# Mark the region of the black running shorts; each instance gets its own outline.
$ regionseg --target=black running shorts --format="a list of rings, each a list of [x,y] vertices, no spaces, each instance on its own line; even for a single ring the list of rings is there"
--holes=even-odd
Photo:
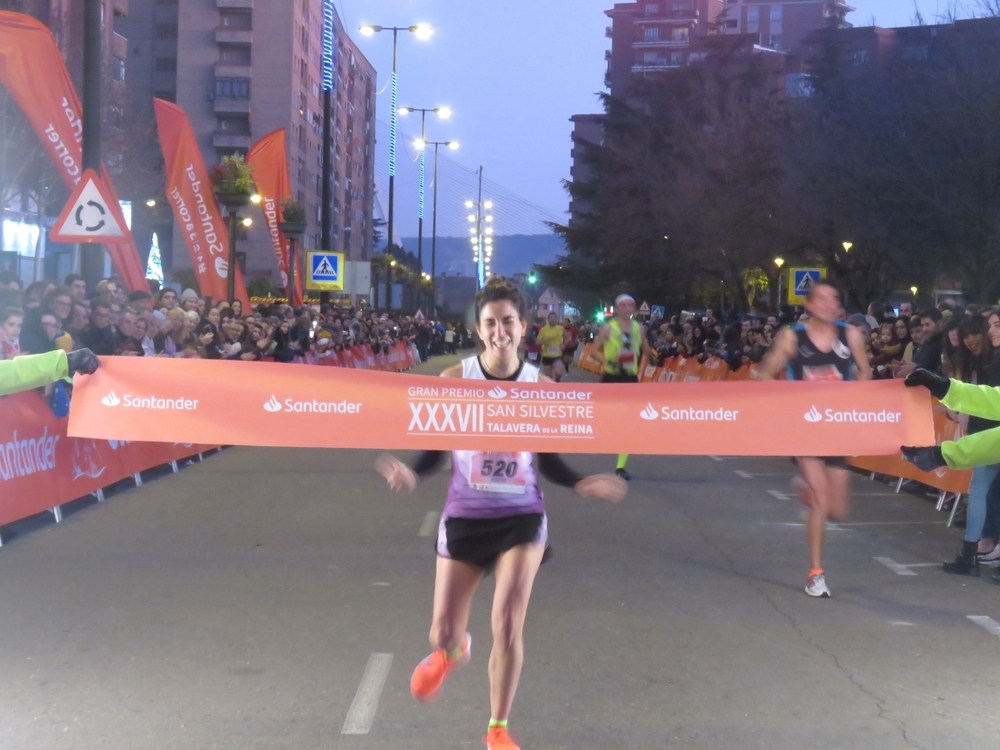
[[[436,547],[439,555],[447,558],[469,563],[488,570],[492,568],[501,554],[523,544],[539,543],[547,544],[547,521],[544,513],[530,513],[491,519],[445,518],[440,528]]]

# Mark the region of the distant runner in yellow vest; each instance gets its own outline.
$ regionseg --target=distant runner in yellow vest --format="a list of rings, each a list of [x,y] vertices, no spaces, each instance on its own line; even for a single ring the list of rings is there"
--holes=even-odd
[[[638,383],[638,372],[641,356],[645,355],[648,361],[652,359],[652,353],[647,343],[645,327],[633,320],[636,305],[634,300],[630,295],[622,294],[615,299],[615,317],[601,328],[595,340],[594,354],[603,366],[602,383]],[[628,454],[619,454],[616,475],[629,482],[632,476],[625,470]]]
[[[543,373],[548,377],[552,378],[555,382],[559,382],[565,374],[565,369],[562,361],[563,351],[563,340],[565,336],[565,330],[562,326],[557,324],[557,318],[556,313],[550,312],[547,317],[547,321],[540,329],[536,337],[536,341],[542,348],[542,365]]]

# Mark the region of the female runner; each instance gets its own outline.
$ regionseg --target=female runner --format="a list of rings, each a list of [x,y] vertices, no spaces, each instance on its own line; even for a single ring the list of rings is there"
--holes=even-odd
[[[420,701],[434,699],[450,673],[470,660],[471,637],[466,631],[472,598],[486,571],[495,570],[496,586],[492,611],[493,648],[489,660],[492,714],[485,740],[488,750],[520,750],[506,729],[523,662],[523,627],[533,582],[547,548],[547,521],[536,469],[554,483],[575,489],[580,496],[618,502],[626,497],[626,482],[610,474],[580,477],[555,454],[509,453],[455,451],[452,455],[452,477],[437,539],[437,563],[430,642],[435,651],[418,665],[411,679],[411,692]],[[442,372],[442,377],[527,382],[552,382],[540,375],[538,368],[520,361],[517,353],[526,329],[527,309],[521,293],[505,279],[494,277],[476,297],[477,330],[486,351]],[[413,492],[419,477],[426,476],[444,460],[443,451],[422,452],[412,468],[387,454],[378,461],[378,469],[395,492]],[[490,470],[501,462],[508,468],[503,473]]]

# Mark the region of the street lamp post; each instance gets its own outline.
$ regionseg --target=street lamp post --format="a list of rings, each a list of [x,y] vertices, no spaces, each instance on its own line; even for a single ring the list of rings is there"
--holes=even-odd
[[[430,275],[432,299],[432,309],[436,308],[436,253],[437,219],[438,174],[439,154],[439,146],[445,146],[452,150],[456,150],[460,147],[457,141],[437,141],[433,142],[424,142],[424,146],[434,145],[433,192],[432,227],[431,262],[431,270]]]
[[[781,293],[782,273],[781,269],[785,262],[783,258],[777,257],[774,262],[778,269],[777,298],[777,306],[780,310],[781,302]]]
[[[398,99],[397,82],[397,44],[399,31],[407,31],[415,34],[419,40],[427,40],[434,32],[428,24],[420,24],[404,27],[373,25],[364,25],[360,27],[360,32],[366,36],[371,36],[378,32],[385,31],[391,31],[393,35],[393,49],[391,83],[391,105],[389,159],[389,185],[387,231],[388,238],[387,245],[388,250],[391,254],[393,242],[394,216],[394,190],[396,163],[397,103]],[[392,308],[392,262],[387,268],[387,286],[388,308]]]
[[[492,253],[492,241],[493,229],[491,225],[484,228],[484,223],[489,224],[494,220],[491,214],[483,215],[484,209],[488,211],[494,207],[492,201],[484,201],[482,196],[483,166],[478,171],[478,197],[476,201],[468,200],[465,204],[466,208],[475,210],[475,214],[469,214],[468,219],[475,225],[470,227],[471,239],[474,250],[474,256],[477,266],[477,274],[478,286],[481,290],[485,285],[487,276],[492,275],[490,265]]]
[[[405,116],[413,112],[421,112],[421,132],[419,140],[415,142],[420,154],[420,173],[418,211],[418,264],[422,273],[423,269],[422,258],[423,223],[424,217],[425,193],[425,162],[426,146],[429,145],[426,140],[426,116],[428,112],[435,113],[442,119],[448,119],[452,114],[450,109],[446,107],[428,108],[400,107],[398,113]]]

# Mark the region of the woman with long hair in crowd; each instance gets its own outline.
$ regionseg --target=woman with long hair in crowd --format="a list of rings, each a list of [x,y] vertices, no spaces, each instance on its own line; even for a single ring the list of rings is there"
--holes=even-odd
[[[520,750],[506,729],[523,662],[523,627],[534,580],[546,552],[548,536],[546,514],[537,473],[560,485],[573,488],[580,496],[615,502],[622,500],[627,492],[624,481],[612,475],[579,476],[554,453],[456,451],[452,453],[452,476],[437,538],[437,564],[430,642],[435,651],[418,665],[410,681],[414,697],[425,702],[435,698],[450,673],[470,660],[471,639],[466,630],[473,597],[486,572],[493,569],[496,581],[492,615],[493,648],[489,661],[491,719],[485,740],[488,750]],[[493,277],[476,297],[477,330],[485,351],[443,372],[442,377],[484,381],[549,382],[536,367],[521,361],[517,353],[529,321],[526,302],[520,292],[504,278]],[[412,492],[420,479],[438,467],[445,457],[441,450],[422,453],[411,468],[388,454],[379,460],[378,469],[393,490]]]
[[[954,315],[946,322],[943,330],[941,356],[941,371],[949,377],[961,380],[957,358],[958,352],[961,346],[961,338],[959,332],[959,327],[965,319],[965,315]]]
[[[960,342],[951,357],[952,370],[951,377],[962,382],[983,385],[1000,385],[1000,364],[993,361],[994,350],[989,333],[989,323],[981,314],[962,316],[958,327],[945,329],[955,331]],[[966,528],[961,552],[954,560],[945,562],[942,569],[947,573],[972,576],[979,576],[979,552],[993,552],[995,539],[982,539],[987,513],[987,494],[991,485],[1000,473],[1000,465],[973,467],[968,496]],[[1000,422],[991,421],[977,417],[968,417],[966,434],[973,434],[1000,426]],[[1000,339],[999,331],[994,333],[994,337]]]

